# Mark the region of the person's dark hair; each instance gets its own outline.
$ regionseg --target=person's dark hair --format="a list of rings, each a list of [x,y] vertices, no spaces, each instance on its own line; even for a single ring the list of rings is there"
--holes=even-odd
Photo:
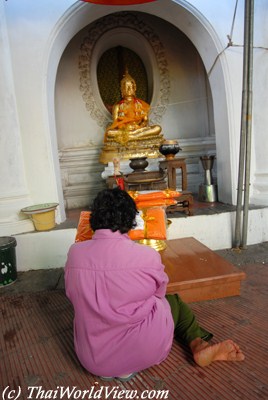
[[[91,211],[90,224],[93,231],[100,229],[109,229],[114,232],[118,230],[122,233],[126,233],[137,225],[136,224],[135,218],[138,211],[137,210],[135,202],[132,198],[126,191],[116,188],[113,189],[105,189],[98,193],[92,204]]]

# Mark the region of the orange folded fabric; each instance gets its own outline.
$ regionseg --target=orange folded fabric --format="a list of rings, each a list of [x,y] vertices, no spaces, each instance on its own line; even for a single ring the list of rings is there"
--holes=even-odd
[[[140,201],[136,202],[136,205],[138,209],[144,209],[153,207],[158,206],[167,206],[177,204],[177,201],[174,199],[154,199],[156,200],[146,201]]]
[[[166,216],[165,211],[163,207],[157,207],[153,208],[146,209],[141,212],[141,216],[144,221],[144,229],[134,229],[129,232],[129,237],[133,240],[149,239],[153,239],[166,240]]]
[[[167,189],[165,190],[156,192],[152,192],[141,194],[137,191],[128,191],[128,194],[136,201],[134,202],[145,201],[149,201],[163,199],[176,198],[180,196],[181,194],[180,192],[173,190]]]
[[[79,242],[91,239],[94,233],[90,225],[90,211],[82,211],[80,214],[79,222],[78,224],[77,231],[75,239],[75,242]]]
[[[138,209],[149,208],[157,206],[165,206],[174,205],[178,202],[174,199],[177,198],[181,195],[179,192],[173,190],[167,189],[167,190],[155,192],[152,192],[141,194],[137,191],[130,191],[128,192],[130,195],[134,200]]]
[[[163,207],[157,207],[144,210],[140,212],[144,223],[142,229],[139,226],[137,229],[133,229],[129,232],[129,236],[132,240],[149,239],[155,239],[166,240],[166,216],[165,211]],[[75,239],[75,242],[79,242],[92,239],[94,233],[90,225],[90,211],[81,211]]]

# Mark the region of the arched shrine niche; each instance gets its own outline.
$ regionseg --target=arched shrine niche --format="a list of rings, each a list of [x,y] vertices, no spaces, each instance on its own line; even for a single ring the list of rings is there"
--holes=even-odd
[[[189,190],[196,193],[203,178],[203,172],[198,160],[201,154],[216,154],[213,108],[210,87],[202,61],[196,49],[191,42],[179,29],[158,17],[138,12],[109,14],[94,22],[76,34],[66,47],[59,64],[56,82],[55,98],[56,108],[56,121],[62,182],[66,208],[85,207],[104,184],[100,176],[104,167],[97,162],[102,145],[104,130],[110,118],[109,110],[104,105],[98,80],[98,67],[104,54],[120,46],[133,52],[142,60],[147,78],[148,94],[152,109],[151,118],[153,122],[161,125],[166,138],[178,140],[183,150],[182,155],[187,158]]]

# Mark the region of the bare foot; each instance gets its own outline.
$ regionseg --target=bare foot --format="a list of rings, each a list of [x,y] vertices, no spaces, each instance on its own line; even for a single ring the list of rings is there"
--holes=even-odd
[[[190,345],[192,350],[194,359],[196,363],[200,366],[204,367],[210,364],[215,361],[244,361],[245,357],[238,345],[231,340],[226,340],[217,344],[211,346],[207,343],[201,340],[194,341]]]

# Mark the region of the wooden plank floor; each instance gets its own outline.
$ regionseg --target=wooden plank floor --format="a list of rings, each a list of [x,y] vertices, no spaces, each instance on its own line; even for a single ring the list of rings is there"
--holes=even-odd
[[[238,295],[240,294],[241,282],[245,277],[245,273],[235,268],[232,264],[198,241],[193,238],[184,238],[182,239],[168,240],[166,249],[160,252],[165,269],[169,277],[169,281],[167,293],[179,293],[181,298],[187,302],[194,302],[214,299]]]

